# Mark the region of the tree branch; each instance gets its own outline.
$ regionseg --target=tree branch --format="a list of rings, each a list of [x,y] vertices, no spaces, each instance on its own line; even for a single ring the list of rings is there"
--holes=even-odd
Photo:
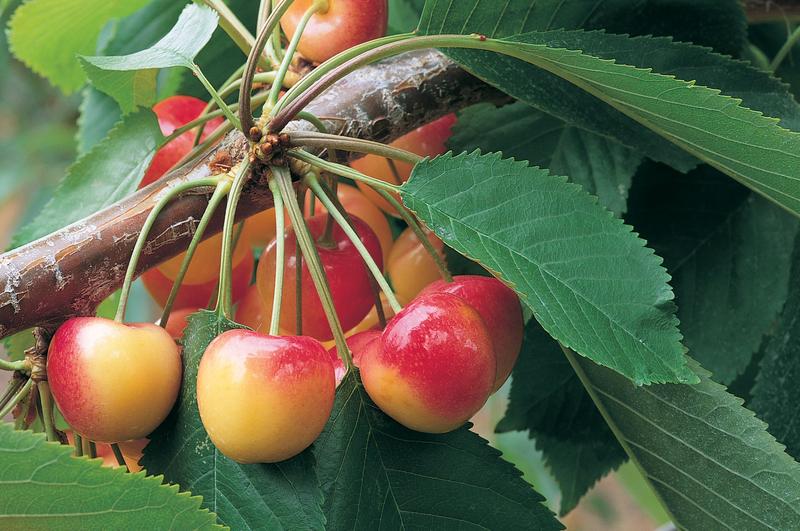
[[[165,188],[178,181],[198,179],[210,175],[209,162],[221,159],[239,160],[246,154],[247,142],[241,133],[234,132],[193,166],[177,170],[116,204],[53,234],[0,256],[0,338],[36,326],[52,329],[71,316],[93,314],[98,304],[121,286],[130,254],[145,219]],[[420,125],[477,101],[502,99],[501,94],[467,74],[435,50],[408,54],[362,69],[339,82],[310,105],[308,110],[320,117],[336,117],[327,121],[331,129],[347,135],[385,142],[396,138]],[[182,252],[187,246],[210,196],[210,191],[201,191],[183,196],[168,206],[157,219],[139,262],[138,274]],[[237,214],[240,219],[270,207],[272,199],[262,175],[255,174],[243,194]],[[219,232],[222,226],[222,212],[210,224],[206,237]],[[310,128],[309,124],[295,121],[289,128]]]
[[[752,23],[769,22],[791,20],[796,20],[800,19],[800,0],[744,0],[744,5],[746,10],[748,21]]]

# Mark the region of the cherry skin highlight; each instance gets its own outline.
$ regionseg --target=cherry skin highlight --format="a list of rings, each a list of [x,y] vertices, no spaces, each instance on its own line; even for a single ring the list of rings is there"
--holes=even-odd
[[[178,128],[198,118],[206,106],[206,102],[195,97],[178,95],[169,97],[154,105],[152,110],[156,114],[162,134],[166,136],[171,134]],[[196,133],[195,129],[182,134],[158,150],[142,180],[140,188],[154,182],[168,171],[191,151]],[[222,116],[208,121],[205,125],[201,138],[201,142],[223,122]]]
[[[76,432],[93,441],[110,443],[143,438],[154,430],[164,419],[174,405],[180,387],[182,368],[180,352],[172,337],[163,329],[151,323],[124,324],[98,317],[79,317],[68,320],[57,330],[50,343],[47,364],[48,379],[55,400],[65,419]]]
[[[429,284],[441,278],[439,270],[434,260],[422,244],[412,229],[408,228],[403,231],[395,242],[390,253],[386,270],[392,281],[392,285],[398,297],[404,300],[412,300]],[[426,230],[425,233],[440,257],[444,260],[444,243],[431,232]]]
[[[328,249],[317,242],[316,246],[329,283],[335,308],[344,330],[348,330],[360,322],[367,314],[375,302],[369,279],[370,273],[356,249],[339,226],[335,225],[333,231],[334,246]],[[302,302],[303,334],[324,341],[334,338],[304,258],[302,270]],[[295,334],[296,295],[295,290],[297,263],[295,259],[296,235],[290,228],[285,235],[285,268],[281,311],[280,328],[290,334]],[[275,254],[277,250],[277,241],[273,241],[266,248],[260,260],[256,275],[258,288],[264,308],[271,308],[275,286]],[[382,268],[382,254],[379,241],[373,231],[357,217],[352,218],[356,232],[378,266]],[[319,215],[306,220],[315,243],[325,230],[327,215]]]
[[[209,345],[200,362],[197,380],[197,399],[200,416],[211,440],[224,455],[240,463],[273,463],[288,459],[302,452],[319,436],[329,417],[333,406],[335,387],[334,369],[328,354],[318,341],[304,336],[269,336],[246,330],[231,330],[219,336]]]
[[[453,294],[463,299],[479,313],[486,324],[491,337],[497,361],[497,373],[493,391],[499,389],[508,378],[515,364],[522,345],[524,325],[521,306],[516,293],[496,278],[473,275],[454,276],[453,282],[448,283],[441,279],[434,282],[422,291],[420,297],[430,293],[441,292]]]
[[[462,299],[448,293],[433,293],[418,298],[401,311],[386,327],[379,342],[369,343],[360,360],[360,368],[363,384],[370,397],[381,410],[401,424],[413,430],[430,433],[444,433],[459,428],[481,408],[492,391],[496,372],[496,362],[489,333],[480,315]]]
[[[403,149],[424,157],[434,157],[447,151],[446,142],[452,134],[451,129],[456,121],[456,115],[451,113],[404,135],[389,145]],[[400,185],[408,179],[414,166],[406,162],[394,161],[394,165],[397,172],[396,176],[386,158],[375,155],[367,155],[362,158],[351,162],[350,166],[358,171],[367,175],[393,184]],[[394,216],[400,216],[395,208],[368,185],[358,181],[358,186],[371,201],[385,212]],[[395,199],[400,199],[395,193]]]
[[[324,13],[319,12],[312,16],[298,44],[298,52],[311,62],[320,63],[349,48],[385,35],[388,22],[388,0],[328,0],[328,10]],[[290,40],[293,36],[300,21],[304,14],[313,4],[314,0],[296,0],[281,19],[281,26]]]

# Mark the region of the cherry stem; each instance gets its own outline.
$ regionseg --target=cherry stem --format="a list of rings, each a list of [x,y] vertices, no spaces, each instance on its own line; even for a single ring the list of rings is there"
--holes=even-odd
[[[241,193],[249,176],[250,158],[246,158],[237,165],[226,207],[223,229],[223,246],[221,255],[219,288],[217,302],[217,314],[230,320],[232,313],[232,260],[234,240],[235,215]]]
[[[202,2],[216,11],[220,18],[220,25],[225,32],[244,53],[248,54],[254,45],[255,39],[249,31],[229,8],[225,3],[220,0],[202,0]],[[268,70],[271,66],[267,60],[267,58],[263,56],[259,58],[259,66],[264,70]]]
[[[219,205],[230,190],[231,184],[229,179],[217,180],[217,184],[201,219],[196,228],[185,254],[178,273],[174,280],[164,307],[161,318],[159,323],[161,327],[166,327],[176,298],[186,274],[189,268],[194,254],[201,241],[206,229]]]
[[[313,114],[307,111],[302,111],[297,113],[297,119],[304,120],[310,123],[315,127],[322,133],[327,133],[328,129],[324,122],[319,118]]]
[[[791,51],[794,46],[800,39],[800,25],[790,34],[783,45],[769,64],[769,70],[773,72],[778,69],[786,57]]]
[[[241,126],[246,135],[250,138],[250,131],[254,126],[251,103],[251,93],[253,80],[262,52],[274,29],[286,11],[290,7],[294,0],[283,0],[268,16],[260,28],[259,32],[250,49],[241,80],[238,113]],[[272,91],[276,85],[282,85],[286,70],[281,74],[286,57],[280,64],[276,79],[273,83]]]
[[[84,455],[83,448],[83,443],[82,436],[77,433],[73,431],[74,442],[75,452],[75,457],[81,457]]]
[[[377,142],[321,132],[301,131],[290,134],[290,145],[296,147],[310,147],[334,149],[353,152],[371,154],[386,158],[399,160],[413,165],[421,161],[423,157],[408,151]]]
[[[20,378],[14,377],[9,383],[2,397],[0,397],[0,408],[2,408],[12,399],[22,386],[25,382]],[[2,421],[1,417],[0,421]]]
[[[404,205],[391,194],[381,189],[374,190],[395,208],[414,233],[434,261],[443,279],[448,283],[453,281],[452,276],[448,269],[446,264],[429,239],[414,216],[408,211]]]
[[[85,452],[87,453],[89,458],[93,459],[97,457],[96,446],[95,442],[93,441],[88,441],[87,447],[88,447],[87,451]]]
[[[302,315],[302,274],[295,274],[295,304],[296,308],[295,315],[295,329],[297,336],[302,335],[303,324]],[[296,244],[295,249],[296,272],[302,272],[303,258],[300,246]],[[299,204],[305,204],[306,187],[301,187],[297,192],[297,199]],[[313,213],[313,201],[315,197],[312,193],[311,198],[311,205]]]
[[[293,192],[291,178],[288,168],[275,165],[273,169],[274,174],[288,207],[288,211],[297,239],[307,263],[310,274],[320,299],[330,327],[333,333],[338,352],[348,370],[352,369],[353,365],[352,357],[346,342],[343,330],[334,306],[332,297],[318,252],[307,226],[297,199]]]
[[[111,445],[112,451],[119,465],[124,468],[127,473],[129,470],[126,462],[119,446],[118,443],[112,443]]]
[[[221,138],[227,133],[233,129],[233,125],[229,121],[224,121],[221,125],[214,130],[202,143],[196,146],[187,154],[175,164],[172,168],[177,168],[185,165],[195,160],[205,153]],[[214,111],[214,112],[208,114],[210,115],[218,111]]]
[[[328,172],[357,181],[363,182],[377,189],[383,189],[395,193],[399,192],[399,187],[386,182],[366,175],[350,167],[328,161],[302,150],[295,149],[287,151],[287,155],[312,165]]]
[[[30,362],[26,360],[11,361],[0,359],[0,370],[11,371],[30,372],[31,368]]]
[[[351,241],[361,256],[363,260],[386,296],[389,303],[395,313],[400,312],[402,308],[380,269],[377,265],[362,241],[354,229],[347,221],[324,191],[317,178],[313,173],[309,173],[303,179]]]
[[[36,385],[38,392],[40,401],[42,408],[42,420],[45,430],[46,436],[48,441],[58,441],[58,437],[56,433],[55,424],[53,416],[53,401],[48,382],[46,381],[39,381]]]
[[[216,185],[219,180],[210,178],[181,183],[165,191],[165,193],[151,211],[145,221],[140,232],[130,259],[121,291],[121,295],[115,316],[115,321],[119,322],[123,321],[133,279],[139,257],[142,252],[150,231],[158,216],[168,203],[173,200],[181,194],[191,189],[204,186]]]
[[[279,335],[279,330],[285,267],[285,221],[284,204],[280,189],[274,178],[269,180],[269,187],[272,192],[273,196],[276,224],[276,248],[274,289],[271,318],[269,330],[269,334],[274,336]]]
[[[232,110],[225,102],[215,88],[205,76],[199,66],[192,64],[191,70],[200,81],[209,93],[219,108],[230,122],[237,128],[241,130],[242,129],[242,125],[238,118],[234,115]]]
[[[23,399],[27,397],[33,385],[33,380],[29,378],[19,390],[5,405],[0,411],[0,419],[4,419]]]

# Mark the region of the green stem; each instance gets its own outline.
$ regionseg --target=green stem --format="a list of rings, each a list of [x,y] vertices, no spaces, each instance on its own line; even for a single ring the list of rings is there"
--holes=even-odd
[[[177,276],[174,280],[168,297],[164,307],[160,321],[160,326],[166,327],[173,305],[197,247],[200,243],[207,227],[221,202],[230,190],[231,184],[230,179],[225,179],[221,180],[217,179],[217,184],[213,194],[209,201],[204,213],[196,228],[191,241],[186,251]]]
[[[112,443],[110,446],[119,465],[124,468],[126,472],[129,472],[126,462],[119,446],[117,443]]]
[[[88,441],[88,454],[89,458],[93,459],[97,457],[96,444],[94,441]]]
[[[775,72],[800,38],[800,25],[798,27],[794,29],[773,59],[769,66],[770,71]]]
[[[299,204],[292,188],[291,177],[288,168],[276,166],[273,170],[277,182],[288,207],[288,211],[298,243],[307,262],[308,268],[321,302],[330,327],[333,333],[337,349],[347,368],[352,370],[353,364],[352,357],[346,343],[344,333],[333,303],[332,297],[316,246],[306,224]]]
[[[13,398],[25,382],[23,380],[15,376],[11,381],[5,391],[2,397],[0,397],[0,408],[4,408],[7,404],[9,400]]]
[[[284,55],[281,38],[281,28],[279,24],[274,27],[271,38],[268,44],[268,49],[272,49],[277,59],[274,65],[277,67],[282,60]],[[276,9],[280,1],[281,0],[273,0],[272,5],[273,9]]]
[[[305,176],[305,181],[310,188],[351,241],[361,256],[363,260],[386,296],[389,303],[395,313],[399,313],[402,308],[384,276],[367,249],[354,229],[347,221],[322,188],[317,178],[312,174]]]
[[[411,38],[414,35],[410,33],[384,37],[363,43],[348,49],[340,53],[328,60],[324,62],[302,79],[284,95],[270,113],[270,116],[274,116],[295,99],[303,93],[319,79],[323,77],[327,72],[368,51],[387,44],[404,40]]]
[[[188,190],[201,186],[206,186],[210,183],[216,184],[218,180],[212,179],[203,179],[199,180],[181,183],[166,191],[165,195],[161,198],[151,211],[145,221],[138,237],[130,259],[124,282],[121,290],[121,294],[115,317],[115,319],[118,323],[123,321],[133,279],[139,257],[143,249],[150,231],[158,216],[165,206],[171,201],[181,194]]]
[[[280,189],[273,177],[269,181],[269,187],[272,192],[273,196],[276,221],[276,252],[275,277],[272,310],[269,332],[269,334],[274,336],[279,334],[280,316],[284,281],[285,259],[285,231],[284,204]],[[301,270],[298,270],[297,277],[301,277]]]
[[[220,275],[217,302],[217,314],[230,320],[232,314],[232,301],[231,290],[232,264],[234,229],[236,225],[235,216],[236,210],[241,193],[248,176],[250,165],[250,159],[246,158],[238,164],[227,203],[223,228],[223,243],[220,266]]]
[[[298,336],[302,335],[303,326],[302,313],[302,298],[303,294],[302,285],[302,273],[295,274],[295,305],[296,309],[295,314],[295,331]],[[295,249],[296,272],[302,272],[303,261],[303,257],[300,246],[296,244]],[[305,201],[306,187],[302,186],[298,188],[296,197],[299,205],[304,205]],[[314,196],[312,193],[311,198],[312,213]]]
[[[75,457],[81,457],[84,455],[83,448],[83,443],[82,436],[77,433],[78,432],[73,431],[74,442],[75,452]]]
[[[418,222],[399,201],[391,194],[381,189],[374,190],[395,208],[417,237],[423,246],[433,259],[443,279],[448,283],[454,281],[445,263],[424,232]]]
[[[11,371],[30,372],[31,367],[29,362],[25,360],[11,361],[0,359],[0,370]]]
[[[200,144],[196,146],[172,167],[175,168],[188,164],[197,159],[206,152],[223,136],[233,129],[233,125],[229,122],[225,121],[218,127]],[[208,114],[214,114],[213,112]]]
[[[246,56],[253,47],[255,39],[249,31],[223,1],[219,0],[200,0],[205,4],[216,11],[220,18],[220,25],[222,28]],[[269,70],[271,66],[263,56],[259,58],[259,66],[264,70]]]
[[[28,395],[33,385],[33,380],[29,378],[24,384],[21,388],[11,399],[0,411],[0,419],[4,419],[14,408],[18,404]]]
[[[220,97],[225,98],[238,89],[241,83],[241,77],[245,67],[245,64],[238,67],[221,86],[219,90]],[[213,98],[209,100],[201,113],[201,118],[213,111],[216,104],[216,102]],[[197,145],[200,141],[202,134],[204,128],[199,128],[196,134],[193,145]]]
[[[200,68],[195,64],[193,64],[192,69],[193,72],[197,77],[209,93],[219,108],[230,122],[237,128],[241,130],[242,129],[242,125],[238,118],[234,115],[232,110],[225,102],[215,88],[205,76]]]
[[[268,106],[272,107],[277,103],[283,80],[291,64],[295,52],[308,23],[313,15],[328,7],[328,0],[315,0],[302,16],[288,45],[281,63],[278,69],[276,80],[271,89],[268,101]],[[284,0],[277,9],[280,9],[287,3],[291,4],[293,0]]]
[[[408,151],[377,142],[338,135],[308,131],[290,132],[290,145],[296,147],[310,147],[334,149],[353,152],[372,154],[391,159],[399,160],[413,165],[421,161],[423,157]]]
[[[313,114],[307,111],[302,111],[297,113],[297,118],[306,121],[310,123],[315,127],[322,133],[327,133],[328,129],[325,123],[319,118]]]
[[[45,430],[46,436],[48,441],[58,441],[58,437],[56,433],[55,424],[53,416],[53,401],[48,382],[46,381],[41,381],[36,384],[42,408],[42,420]]]
[[[399,193],[399,187],[384,181],[370,177],[349,167],[328,161],[302,150],[295,149],[287,151],[287,155],[307,163],[333,174],[363,182],[377,189],[383,189],[395,193]]]
[[[238,111],[240,122],[245,134],[249,137],[249,132],[254,126],[251,103],[251,93],[253,80],[258,64],[258,59],[271,36],[272,31],[278,24],[281,18],[295,0],[283,0],[269,15],[264,22],[249,52],[244,72],[241,79],[239,101],[240,105]],[[272,88],[274,90],[276,85],[282,85],[286,72],[283,68],[284,58],[279,67],[277,76]]]

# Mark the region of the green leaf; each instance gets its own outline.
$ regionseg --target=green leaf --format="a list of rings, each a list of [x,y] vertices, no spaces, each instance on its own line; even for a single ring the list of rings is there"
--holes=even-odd
[[[800,245],[796,245],[792,260],[793,265],[789,290],[790,295],[780,319],[776,332],[766,345],[764,354],[752,393],[752,399],[749,405],[759,416],[770,425],[770,430],[781,443],[786,445],[788,453],[800,460],[800,425],[798,425],[798,405],[800,401],[800,358],[798,354],[800,346]]]
[[[561,525],[541,502],[543,498],[521,478],[521,472],[500,458],[500,454],[466,427],[441,435],[423,434],[404,428],[383,414],[370,400],[357,375],[348,374],[340,385],[331,419],[314,447],[320,481],[325,495],[325,507],[329,529],[563,529]]]
[[[703,166],[685,175],[658,164],[645,164],[637,176],[631,194],[631,208],[626,221],[637,228],[663,260],[672,277],[684,341],[691,355],[713,374],[716,381],[727,384],[744,371],[765,335],[772,329],[787,297],[792,251],[798,226],[796,218],[708,166]]]
[[[129,112],[137,106],[151,107],[155,102],[157,94],[156,74],[158,69],[174,67],[183,67],[194,69],[194,58],[209,41],[217,26],[218,16],[216,12],[208,8],[190,4],[184,8],[174,27],[160,40],[151,47],[141,51],[126,55],[110,56],[82,56],[83,66],[93,85],[100,90],[110,95],[117,101],[124,112]]]
[[[290,460],[275,464],[238,464],[219,453],[206,434],[199,415],[196,398],[196,379],[199,362],[209,343],[222,332],[242,327],[211,312],[203,310],[191,316],[183,338],[184,377],[179,402],[165,421],[150,437],[151,441],[145,449],[142,464],[151,473],[163,474],[165,479],[203,497],[205,506],[214,511],[222,522],[234,529],[255,528],[282,529],[324,529],[324,518],[321,508],[322,498],[314,470],[314,460],[310,451],[304,452]]]
[[[388,5],[389,12],[388,23],[388,34],[397,34],[411,32],[417,27],[425,2],[424,0],[389,0]]]
[[[707,371],[691,362],[701,381],[698,385],[667,384],[637,388],[624,378],[570,352],[570,360],[629,454],[633,457],[673,517],[673,523],[680,529],[795,529],[800,526],[800,465],[792,459],[766,430],[766,425],[741,405],[742,400],[726,392],[724,387],[712,381]]]
[[[103,26],[111,19],[128,15],[145,5],[148,0],[29,0],[16,10],[9,24],[9,45],[16,57],[37,73],[47,78],[56,86],[67,93],[74,91],[82,86],[86,78],[79,64],[78,55],[94,53],[97,39]]]
[[[592,194],[598,196],[600,203],[616,214],[624,213],[632,178],[643,157],[633,150],[602,136],[570,126],[557,118],[547,115],[521,102],[517,102],[500,108],[488,103],[475,105],[460,112],[448,145],[456,152],[480,150],[484,152],[502,152],[504,157],[530,161],[531,165],[549,168],[552,173],[566,176]]]
[[[85,154],[106,137],[122,117],[120,108],[114,99],[89,85],[82,92],[83,98],[79,109],[80,113],[77,124],[78,128],[76,133],[78,156]]]
[[[578,186],[539,169],[492,154],[482,156],[478,153],[456,156],[446,155],[419,163],[401,190],[404,203],[449,246],[481,264],[514,288],[551,336],[593,360],[622,373],[639,384],[670,381],[693,382],[698,379],[686,365],[666,271],[660,266],[660,259],[627,227]]]
[[[35,219],[20,230],[14,237],[14,247],[34,240],[79,220],[125,197],[136,190],[152,158],[163,139],[155,116],[150,110],[141,110],[125,117],[111,132],[107,138],[98,144],[74,163],[48,203]]]
[[[45,437],[27,432],[15,432],[9,423],[0,423],[0,527],[7,529],[164,529],[178,526],[184,529],[207,529],[218,528],[214,515],[200,508],[201,498],[178,493],[178,487],[162,485],[159,477],[145,477],[144,473],[129,474],[122,470],[102,467],[102,460],[72,457],[73,449],[69,446],[46,442]]]

